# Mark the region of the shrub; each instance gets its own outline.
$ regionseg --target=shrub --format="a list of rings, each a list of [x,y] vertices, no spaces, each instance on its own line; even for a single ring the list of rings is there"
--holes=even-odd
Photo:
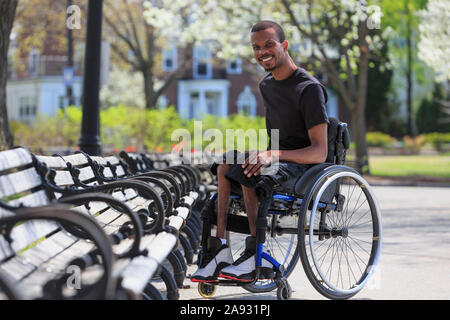
[[[425,141],[433,145],[434,148],[439,152],[444,152],[450,149],[450,132],[444,133],[434,132],[432,133],[428,133],[423,135]]]
[[[265,121],[263,117],[253,117],[241,114],[224,117],[217,117],[210,115],[205,115],[201,120],[191,119],[181,119],[174,106],[163,109],[155,109],[149,110],[121,105],[100,109],[101,133],[101,144],[104,149],[122,150],[128,147],[133,147],[140,151],[146,149],[150,151],[170,152],[174,143],[171,139],[174,131],[181,128],[189,130],[192,140],[190,145],[194,148],[194,121],[202,121],[202,137],[204,132],[209,129],[217,129],[223,134],[223,140],[219,147],[226,149],[226,129],[241,129],[245,131],[249,129],[265,129]],[[16,145],[22,145],[35,152],[41,152],[49,147],[75,147],[79,141],[82,116],[82,110],[77,107],[69,107],[54,116],[39,117],[31,127],[23,123],[11,121],[11,126]],[[204,148],[212,142],[202,139],[202,147]],[[267,138],[267,134],[263,138]]]
[[[403,148],[410,151],[414,153],[419,153],[421,149],[426,142],[425,137],[422,135],[415,136],[417,137],[404,136],[402,142]]]
[[[367,145],[371,147],[382,147],[384,148],[392,146],[396,141],[396,140],[387,134],[380,132],[367,132],[366,137]]]

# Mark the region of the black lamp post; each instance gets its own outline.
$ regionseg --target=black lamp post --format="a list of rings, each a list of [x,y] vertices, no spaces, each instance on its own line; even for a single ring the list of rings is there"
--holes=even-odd
[[[73,61],[73,39],[72,28],[67,27],[67,67],[73,69],[74,66]],[[74,105],[73,93],[72,84],[68,84],[66,88],[66,93],[68,104],[69,106]],[[72,5],[72,0],[67,0],[67,8],[71,7]]]
[[[101,47],[102,17],[102,8],[103,0],[89,0],[88,8],[87,29],[85,49],[83,87],[82,109],[83,113],[82,115],[81,136],[79,142],[80,150],[85,152],[90,155],[101,155],[100,130],[99,101],[100,77]]]

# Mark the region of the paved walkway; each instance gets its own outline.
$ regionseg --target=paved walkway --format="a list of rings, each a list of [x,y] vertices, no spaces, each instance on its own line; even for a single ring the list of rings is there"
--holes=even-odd
[[[383,245],[379,263],[375,275],[363,290],[352,299],[450,299],[450,188],[434,187],[374,186],[373,188],[382,209],[383,225]],[[290,277],[289,281],[293,289],[293,299],[326,299],[315,291],[306,278],[300,262],[296,269]],[[237,287],[218,287],[214,299],[237,300],[264,299],[276,299],[276,291],[262,294],[253,294]],[[197,291],[197,285],[185,279],[185,284],[191,288],[180,290],[180,299],[189,300],[201,298]],[[187,273],[192,273],[196,270],[196,266],[190,266]]]

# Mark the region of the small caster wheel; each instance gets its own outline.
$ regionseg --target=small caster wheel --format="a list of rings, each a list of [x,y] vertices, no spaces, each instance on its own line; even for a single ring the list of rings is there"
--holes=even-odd
[[[216,292],[216,285],[209,283],[204,282],[200,282],[198,285],[198,291],[200,295],[204,298],[208,299],[214,296]]]
[[[287,280],[283,280],[280,284],[277,289],[277,299],[280,300],[290,300],[292,296],[292,290]]]

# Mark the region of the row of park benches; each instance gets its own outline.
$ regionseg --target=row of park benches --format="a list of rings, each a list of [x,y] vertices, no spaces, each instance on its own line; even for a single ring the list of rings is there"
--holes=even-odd
[[[187,265],[192,263],[199,246],[201,223],[199,212],[204,202],[215,189],[213,178],[208,168],[197,165],[172,164],[170,159],[160,159],[143,154],[121,152],[119,156],[89,156],[82,152],[64,156],[50,156],[34,155],[25,148],[20,147],[0,152],[0,299],[179,299],[178,289],[182,287],[186,275]]]

